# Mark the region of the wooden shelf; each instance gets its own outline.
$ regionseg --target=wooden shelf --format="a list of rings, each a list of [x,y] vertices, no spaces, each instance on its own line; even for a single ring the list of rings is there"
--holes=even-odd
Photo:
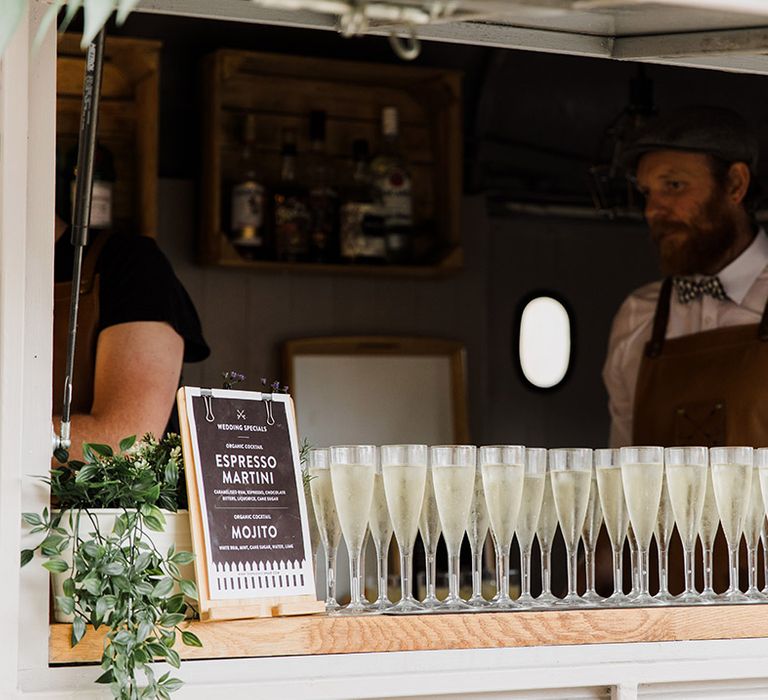
[[[203,641],[203,648],[176,646],[183,659],[203,659],[430,650],[498,648],[512,647],[759,638],[768,637],[768,605],[679,607],[658,608],[522,612],[514,613],[444,614],[405,616],[328,617],[324,615],[302,617],[212,622],[191,621],[185,624]],[[51,626],[49,661],[53,664],[91,663],[100,661],[105,631],[102,627],[97,633],[90,629],[77,647],[70,648],[71,625],[57,624]]]

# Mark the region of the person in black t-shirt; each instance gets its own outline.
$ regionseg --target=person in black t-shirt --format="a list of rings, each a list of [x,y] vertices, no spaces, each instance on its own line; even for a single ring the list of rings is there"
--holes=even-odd
[[[175,275],[169,262],[152,239],[137,235],[98,233],[92,234],[83,262],[84,281],[87,287],[89,268],[95,280],[92,311],[81,286],[81,310],[73,387],[72,440],[71,457],[78,457],[83,441],[116,445],[123,437],[151,432],[159,438],[167,430],[179,430],[175,409],[175,392],[180,383],[182,363],[202,361],[211,353],[202,334],[200,322],[191,299]],[[73,250],[65,223],[56,217],[55,279],[57,292],[55,305],[54,362],[55,396],[63,377],[56,367],[62,367],[66,351],[64,334],[69,303],[67,289],[71,289]],[[54,424],[58,430],[60,417],[54,415]],[[54,403],[54,411],[58,413],[62,405]]]

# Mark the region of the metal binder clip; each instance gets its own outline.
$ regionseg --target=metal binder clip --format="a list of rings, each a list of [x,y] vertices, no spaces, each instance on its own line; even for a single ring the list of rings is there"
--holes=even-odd
[[[201,389],[201,395],[203,399],[206,410],[205,420],[210,423],[214,422],[215,418],[212,407],[212,399],[213,397],[212,390],[208,389]]]
[[[262,394],[262,398],[265,402],[266,413],[267,419],[267,425],[273,426],[275,422],[272,411],[272,407],[271,402],[273,394]]]

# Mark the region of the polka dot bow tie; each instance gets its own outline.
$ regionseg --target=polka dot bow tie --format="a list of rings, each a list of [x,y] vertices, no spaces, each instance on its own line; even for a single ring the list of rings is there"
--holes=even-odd
[[[673,277],[673,284],[677,292],[678,300],[683,304],[687,304],[696,299],[704,295],[708,295],[718,300],[724,300],[728,298],[718,277],[705,277],[700,279],[696,279],[684,277]]]

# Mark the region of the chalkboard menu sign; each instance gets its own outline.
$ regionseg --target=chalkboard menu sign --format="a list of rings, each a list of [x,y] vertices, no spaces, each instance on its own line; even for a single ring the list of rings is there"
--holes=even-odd
[[[204,578],[205,585],[201,587],[201,610],[205,610],[207,601],[215,608],[215,601],[239,601],[290,596],[315,596],[307,515],[299,457],[293,402],[289,395],[186,387],[179,391],[185,452],[198,583]]]

